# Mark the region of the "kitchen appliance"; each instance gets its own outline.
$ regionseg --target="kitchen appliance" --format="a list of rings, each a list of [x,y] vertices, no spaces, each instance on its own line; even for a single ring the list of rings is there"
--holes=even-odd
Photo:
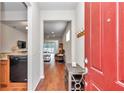
[[[26,47],[26,41],[22,41],[18,40],[17,45],[19,49],[25,49]]]
[[[10,56],[10,81],[13,82],[27,82],[27,56],[22,56],[18,55],[20,56],[14,56],[16,55],[12,56],[14,55]]]

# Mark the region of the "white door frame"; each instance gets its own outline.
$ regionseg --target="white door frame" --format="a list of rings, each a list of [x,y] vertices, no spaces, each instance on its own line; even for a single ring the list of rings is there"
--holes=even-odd
[[[31,42],[31,39],[30,38],[31,38],[31,28],[30,27],[31,25],[30,25],[29,21],[30,22],[31,16],[28,14],[31,13],[31,3],[30,2],[25,2],[26,5],[27,5],[27,23],[28,23],[28,65],[27,66],[28,66],[28,71],[27,70],[28,74],[27,73],[28,81],[27,81],[27,90],[32,90],[32,85],[31,82],[32,82],[32,78],[31,78],[31,75],[30,72],[32,68],[31,67],[33,66],[30,63],[32,59],[31,58],[30,55],[32,55],[32,53],[31,53],[31,48],[30,48],[31,46],[30,46],[31,44],[30,42]],[[29,46],[30,46],[30,47]]]
[[[41,38],[42,36],[41,40],[43,40],[41,43],[41,48],[40,46],[41,50],[43,50],[43,46],[42,42],[44,41],[44,21],[56,21],[54,20],[59,21],[71,21],[71,62],[73,62],[74,61],[75,63],[75,29],[74,31],[75,28],[74,23],[75,23],[73,19],[68,19],[70,18],[66,19],[60,19],[62,20],[55,18],[57,19],[52,18],[54,19],[48,19],[50,18],[46,19],[48,18],[45,19],[41,19],[41,32],[42,34]],[[44,73],[45,73],[44,68],[43,56],[43,52],[41,52],[41,64],[42,62],[41,67],[41,73],[42,71],[41,75],[41,79],[44,79],[45,78]]]

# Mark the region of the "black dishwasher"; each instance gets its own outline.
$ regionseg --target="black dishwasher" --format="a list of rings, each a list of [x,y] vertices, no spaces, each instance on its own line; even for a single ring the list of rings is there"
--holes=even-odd
[[[18,55],[20,56],[14,56],[16,55],[12,56],[14,55],[10,56],[10,81],[13,82],[27,82],[27,56],[22,56]]]

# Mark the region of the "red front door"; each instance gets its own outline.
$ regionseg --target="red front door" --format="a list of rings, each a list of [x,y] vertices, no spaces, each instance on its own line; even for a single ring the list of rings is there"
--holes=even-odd
[[[124,90],[124,3],[102,3],[98,2],[96,3],[85,3],[85,29],[86,33],[85,38],[85,47],[86,49],[85,54],[88,61],[87,68],[88,66],[88,73],[86,76],[86,85],[85,89],[88,90]]]

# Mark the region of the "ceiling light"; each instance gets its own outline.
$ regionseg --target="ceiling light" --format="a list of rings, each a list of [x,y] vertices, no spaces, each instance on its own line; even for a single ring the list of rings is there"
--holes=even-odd
[[[28,30],[28,26],[26,26],[26,30]]]
[[[54,34],[54,32],[50,32],[53,34]]]

